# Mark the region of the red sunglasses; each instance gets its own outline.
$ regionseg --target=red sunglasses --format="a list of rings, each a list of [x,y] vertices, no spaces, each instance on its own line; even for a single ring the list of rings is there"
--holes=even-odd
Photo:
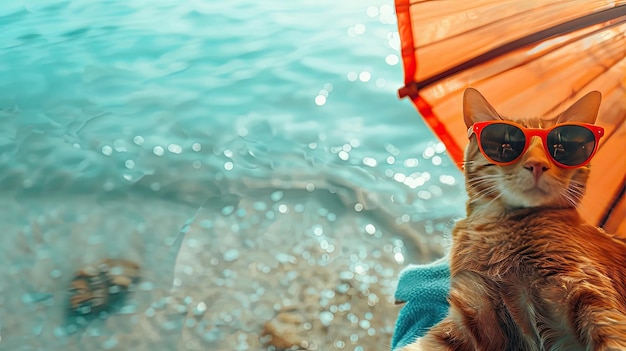
[[[517,161],[527,149],[533,136],[539,136],[542,140],[545,151],[557,166],[565,168],[576,168],[586,165],[598,149],[599,139],[604,135],[604,129],[600,126],[584,123],[567,123],[559,124],[549,129],[527,128],[513,122],[498,120],[474,123],[468,131],[468,137],[475,133],[477,137],[478,145],[481,152],[488,160],[497,165],[509,165]]]

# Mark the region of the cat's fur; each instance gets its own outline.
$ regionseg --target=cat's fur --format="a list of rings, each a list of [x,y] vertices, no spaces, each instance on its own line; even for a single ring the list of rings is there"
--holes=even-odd
[[[558,167],[549,160],[538,137],[534,137],[529,148],[518,162],[508,166],[492,165],[480,152],[474,134],[465,152],[466,187],[468,192],[467,217],[457,223],[452,233],[450,310],[447,317],[414,343],[405,347],[402,351],[433,350],[501,351],[510,350],[626,350],[626,242],[584,222],[575,209],[584,193],[589,167],[567,169]],[[567,121],[595,123],[601,97],[597,91],[586,95],[551,123],[544,121],[516,121],[530,127],[545,127]],[[502,119],[477,90],[467,89],[464,96],[464,118],[468,128],[476,121]]]

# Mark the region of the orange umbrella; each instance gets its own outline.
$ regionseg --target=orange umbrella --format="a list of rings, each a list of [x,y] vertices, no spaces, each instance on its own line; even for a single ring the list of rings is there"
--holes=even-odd
[[[505,116],[538,116],[553,117],[588,92],[598,89],[603,97],[597,124],[605,128],[606,133],[592,162],[592,172],[580,210],[583,216],[590,222],[603,227],[609,232],[626,235],[626,1],[517,1],[483,0],[461,1],[395,0],[405,77],[405,86],[399,90],[400,97],[409,96],[427,123],[447,147],[449,156],[460,166],[462,159],[462,150],[467,142],[467,133],[461,113],[463,91],[469,86],[477,88]]]

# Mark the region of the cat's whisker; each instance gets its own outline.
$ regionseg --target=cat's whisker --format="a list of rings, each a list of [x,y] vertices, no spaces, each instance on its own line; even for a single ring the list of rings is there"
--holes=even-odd
[[[502,178],[498,175],[482,175],[484,176],[474,177],[468,184],[469,187],[475,189],[478,195],[487,192],[492,192],[497,190],[498,179]]]
[[[486,184],[493,184],[495,185],[497,180],[501,179],[501,176],[497,175],[485,175],[481,176],[475,177],[469,181],[469,185],[475,187]]]
[[[488,188],[492,188],[496,186],[497,184],[496,182],[490,181],[485,181],[483,182],[477,182],[470,184],[470,187],[478,191],[480,191],[483,189]]]
[[[574,194],[575,194],[581,197],[583,196],[585,192],[585,185],[578,182],[571,182],[569,187],[566,187],[566,192],[568,192]]]
[[[488,196],[498,192],[498,190],[496,186],[494,185],[489,187],[488,187],[476,192],[476,196],[477,196],[480,198]]]
[[[584,194],[585,190],[585,186],[581,184],[571,184],[565,188],[569,191],[574,191],[581,194],[581,195]]]
[[[473,197],[473,202],[477,202],[481,200],[488,200],[490,201],[486,204],[489,205],[503,195],[502,194],[502,193],[498,191],[497,186],[493,185],[475,193]],[[498,194],[495,197],[491,198],[494,194]]]
[[[581,200],[584,194],[584,190],[582,189],[568,188],[565,192],[561,194],[561,196],[567,198],[567,199],[573,206],[574,207],[578,208]]]
[[[559,198],[560,202],[564,202],[564,207],[572,207],[577,208],[578,206],[578,198],[575,196],[573,196],[567,192],[563,192],[565,193],[560,194]]]
[[[498,188],[498,185],[494,183],[490,183],[488,184],[483,184],[479,187],[473,187],[473,191],[472,193],[477,195],[479,196],[492,193],[497,192]]]
[[[498,183],[497,181],[490,179],[484,179],[482,180],[472,181],[468,183],[469,187],[477,190],[481,190],[483,188],[491,188],[495,187]]]
[[[501,197],[503,194],[501,191],[497,196],[490,200],[485,206],[489,206]]]
[[[500,174],[481,174],[479,175],[473,175],[472,178],[477,178],[475,179],[484,178],[490,178],[488,177],[494,178],[498,178],[503,176]]]
[[[582,197],[583,196],[585,192],[583,188],[577,187],[571,187],[566,189],[566,193],[574,195],[578,197]]]

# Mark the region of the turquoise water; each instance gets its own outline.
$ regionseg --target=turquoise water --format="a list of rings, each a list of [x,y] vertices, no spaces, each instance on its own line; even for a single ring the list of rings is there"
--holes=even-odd
[[[346,350],[365,350],[386,345],[396,311],[390,303],[396,274],[405,264],[426,261],[441,253],[446,229],[463,211],[462,177],[443,147],[422,122],[410,102],[396,99],[396,90],[403,84],[395,17],[391,1],[170,1],[48,1],[3,2],[0,6],[0,195],[3,228],[0,293],[0,350],[129,349],[203,349],[265,349],[258,337],[262,322],[300,295],[293,287],[311,281],[310,271],[327,271],[323,291],[341,292],[334,277],[355,275],[365,309],[373,310],[366,327],[324,334],[330,346],[342,339]],[[61,321],[68,283],[76,269],[106,257],[130,258],[142,264],[144,280],[125,313],[96,321],[79,330],[68,330]],[[205,325],[156,321],[154,303],[176,296],[189,311],[205,298],[201,291],[212,291]],[[318,301],[322,316],[336,315],[327,323],[351,320]],[[288,283],[274,283],[284,276]],[[373,304],[370,292],[378,294]]]

